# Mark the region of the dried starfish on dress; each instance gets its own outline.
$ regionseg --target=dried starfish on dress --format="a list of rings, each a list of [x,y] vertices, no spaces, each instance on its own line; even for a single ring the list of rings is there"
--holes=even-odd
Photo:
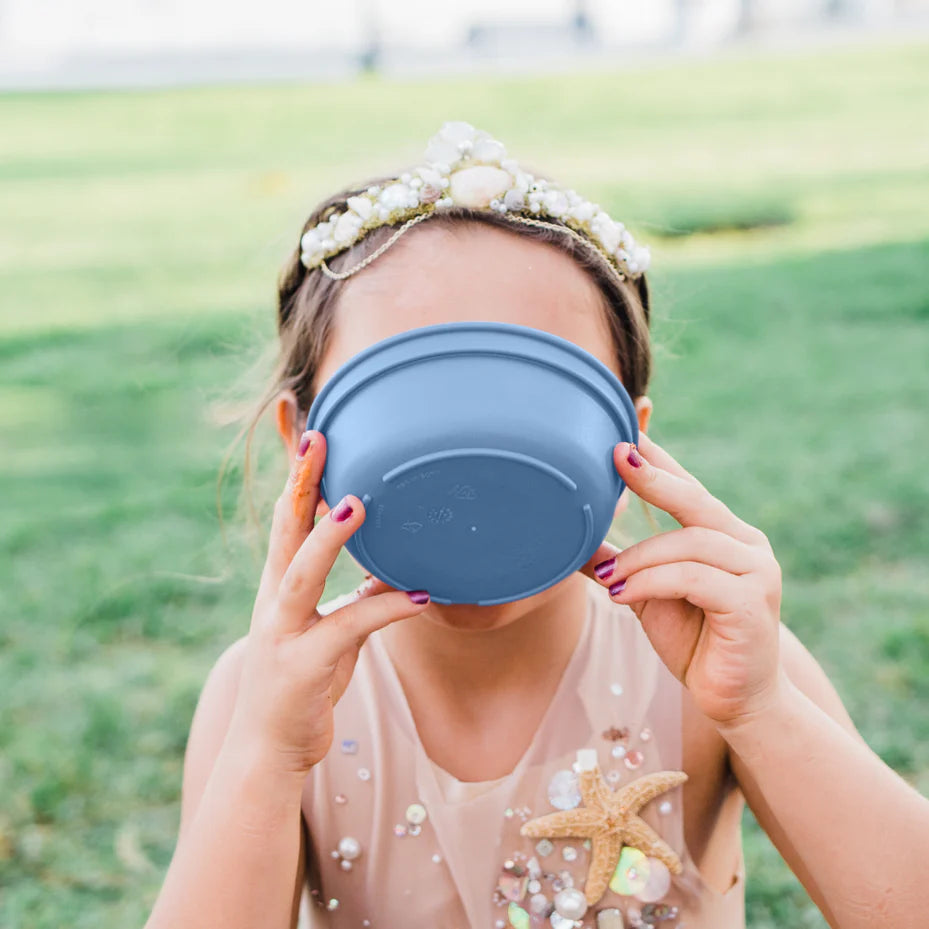
[[[532,837],[582,837],[591,839],[591,859],[584,890],[588,905],[593,905],[602,897],[616,868],[623,845],[630,845],[660,860],[675,874],[681,873],[682,865],[676,853],[652,828],[637,815],[640,808],[656,796],[686,781],[689,775],[682,771],[660,771],[644,775],[614,792],[604,780],[594,749],[582,749],[577,752],[579,789],[585,805],[553,813],[527,821],[521,826],[520,834]]]

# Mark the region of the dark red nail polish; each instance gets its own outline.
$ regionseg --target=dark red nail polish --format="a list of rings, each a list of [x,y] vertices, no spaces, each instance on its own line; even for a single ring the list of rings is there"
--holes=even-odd
[[[352,506],[343,498],[334,509],[330,511],[330,517],[335,521],[344,521],[352,515],[353,511]]]
[[[609,592],[610,596],[614,596],[618,593],[622,592],[626,585],[626,579],[622,579],[617,582],[613,584],[609,587]]]
[[[297,456],[301,458],[305,455],[308,449],[314,440],[314,437],[309,430],[302,435],[298,449]]]
[[[612,571],[617,557],[614,556],[598,564],[594,568],[594,573],[601,579],[605,579]]]
[[[415,603],[420,604],[427,603],[430,599],[428,592],[424,590],[418,590],[416,591],[407,591],[408,597]]]
[[[643,460],[639,454],[634,443],[631,444],[629,453],[626,460],[634,467],[641,467],[643,463]]]

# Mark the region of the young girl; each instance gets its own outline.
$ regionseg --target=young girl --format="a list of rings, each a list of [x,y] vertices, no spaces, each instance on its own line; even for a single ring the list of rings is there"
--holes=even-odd
[[[597,205],[523,169],[486,133],[453,121],[431,139],[422,166],[342,191],[314,210],[279,282],[280,358],[269,395],[292,468],[275,507],[267,555],[248,632],[226,649],[207,678],[194,718],[186,753],[179,841],[147,929],[284,929],[298,925],[392,929],[498,929],[502,927],[744,927],[744,878],[739,824],[745,800],[833,928],[925,925],[929,888],[920,878],[929,859],[929,804],[864,743],[820,666],[780,620],[781,570],[764,533],[740,519],[650,437],[647,251]],[[531,326],[571,340],[614,370],[636,404],[641,440],[613,448],[614,466],[633,494],[671,514],[681,526],[620,550],[606,540],[582,570],[531,597],[491,606],[433,604],[425,591],[401,592],[370,576],[358,589],[320,605],[328,574],[344,544],[367,517],[360,497],[318,498],[327,448],[324,434],[302,431],[312,399],[340,365],[371,344],[417,326],[476,318]],[[770,450],[791,467],[787,445]]]

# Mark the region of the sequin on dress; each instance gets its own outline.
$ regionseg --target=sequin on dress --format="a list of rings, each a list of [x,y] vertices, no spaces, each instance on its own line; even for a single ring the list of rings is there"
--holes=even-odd
[[[625,845],[608,887],[594,904],[586,905],[583,892],[590,856],[589,838],[533,838],[519,834],[524,821],[579,806],[577,749],[595,749],[597,762],[608,784],[615,790],[649,772],[681,769],[682,686],[663,664],[629,607],[612,602],[604,590],[590,579],[587,614],[580,639],[528,748],[511,773],[491,781],[461,782],[426,756],[398,676],[378,631],[361,647],[353,678],[334,711],[335,734],[332,749],[305,780],[302,806],[310,837],[300,929],[398,929],[412,925],[441,929],[711,929],[744,927],[744,858],[740,858],[733,884],[723,894],[705,882],[683,841],[682,786],[676,786],[644,804],[638,814],[679,856],[683,873],[673,875],[660,861]],[[320,605],[323,614],[344,604],[345,596]]]

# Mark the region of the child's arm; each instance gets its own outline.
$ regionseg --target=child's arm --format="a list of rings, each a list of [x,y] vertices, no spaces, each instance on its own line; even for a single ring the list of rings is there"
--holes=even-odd
[[[240,747],[226,737],[236,695],[246,639],[242,638],[225,650],[208,677],[196,709],[186,749],[178,846],[146,929],[198,927],[293,929],[296,925],[304,877],[305,847],[300,808],[303,778],[276,769],[255,744]]]
[[[226,650],[209,676],[195,714],[185,761],[182,825],[175,853],[146,929],[288,929],[297,917],[304,853],[301,801],[306,775],[327,755],[334,737],[334,708],[350,683],[361,647],[371,632],[421,612],[429,600],[425,592],[395,590],[376,578],[362,584],[341,607],[318,609],[330,571],[349,536],[360,526],[366,514],[361,499],[349,494],[317,524],[315,520],[326,447],[322,433],[305,433],[284,489],[275,504],[269,545],[247,636]]]
[[[781,634],[782,661],[786,673],[781,682],[780,698],[755,716],[717,727],[729,744],[731,765],[747,801],[759,822],[834,929],[883,926],[913,929],[924,926],[929,908],[929,884],[926,879],[929,856],[929,803],[872,751],[853,727],[837,694],[819,664],[791,635]]]
[[[640,430],[638,449],[623,441],[614,448],[614,465],[633,493],[669,513],[682,526],[618,550],[604,542],[584,571],[608,588],[612,599],[630,606],[657,653],[728,743],[732,768],[749,805],[792,869],[835,929],[862,929],[885,925],[905,929],[924,927],[929,906],[929,804],[863,742],[821,668],[786,630],[780,619],[782,572],[765,533],[741,519],[660,446]],[[771,448],[789,468],[791,448]]]

